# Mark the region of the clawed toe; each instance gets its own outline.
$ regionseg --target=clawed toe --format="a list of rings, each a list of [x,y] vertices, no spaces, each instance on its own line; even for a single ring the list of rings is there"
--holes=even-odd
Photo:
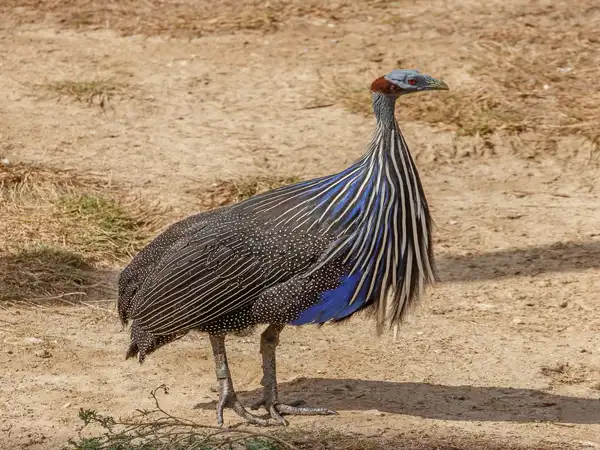
[[[277,409],[277,407],[266,400],[262,399],[250,405],[250,410],[257,410],[262,407],[266,409],[271,417],[271,419],[279,425],[287,426],[287,422],[282,416]]]
[[[321,407],[297,406],[290,405],[286,404],[277,404],[276,407],[280,414],[293,415],[339,415],[336,411]]]
[[[304,404],[304,401],[300,400],[293,401],[287,404],[275,402],[270,402],[267,400],[263,399],[250,405],[252,410],[257,410],[261,407],[264,407],[270,414],[273,419],[285,422],[282,415],[339,415],[336,411],[320,407],[298,406]]]
[[[249,423],[258,426],[269,426],[286,424],[284,419],[278,414],[274,415],[271,412],[271,418],[264,418],[250,413],[236,398],[232,398],[218,404],[217,409],[217,422],[219,426],[223,426],[223,411],[226,406],[234,410],[234,412]]]
[[[264,426],[285,425],[285,421],[280,415],[274,416],[271,413],[271,418],[263,418],[255,415],[249,412],[245,409],[241,403],[235,402],[233,406],[234,411],[241,417],[245,419],[248,423],[259,426]]]

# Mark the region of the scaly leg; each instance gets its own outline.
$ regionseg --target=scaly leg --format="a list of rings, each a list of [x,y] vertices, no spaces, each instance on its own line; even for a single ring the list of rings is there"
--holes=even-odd
[[[337,412],[326,408],[314,407],[303,407],[285,404],[279,402],[276,376],[276,348],[279,343],[279,334],[285,326],[280,324],[270,324],[261,335],[261,340],[260,351],[262,355],[263,377],[260,384],[264,386],[263,399],[250,407],[255,410],[262,406],[268,410],[272,418],[285,425],[285,420],[282,416],[283,414],[294,415],[328,415],[337,414]]]
[[[219,426],[223,425],[223,408],[230,407],[241,417],[253,424],[263,426],[273,425],[280,422],[270,419],[264,419],[256,416],[247,411],[238,400],[233,385],[227,361],[225,345],[225,335],[211,335],[209,337],[212,348],[216,369],[216,374],[219,384],[220,394],[217,406],[217,422]]]

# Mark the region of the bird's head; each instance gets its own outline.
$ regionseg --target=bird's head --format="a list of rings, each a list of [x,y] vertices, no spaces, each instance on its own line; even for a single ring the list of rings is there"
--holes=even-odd
[[[397,69],[384,76],[377,79],[371,84],[371,91],[375,93],[381,93],[396,97],[410,93],[428,90],[449,90],[448,86],[442,81],[436,79],[428,75],[423,74],[416,70],[410,69]]]

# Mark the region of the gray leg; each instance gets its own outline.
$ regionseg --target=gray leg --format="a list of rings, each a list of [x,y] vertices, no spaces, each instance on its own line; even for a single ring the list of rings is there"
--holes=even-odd
[[[219,385],[220,394],[217,406],[217,422],[220,427],[223,423],[223,411],[225,407],[230,407],[240,416],[252,424],[263,426],[273,425],[279,422],[272,419],[264,419],[256,416],[248,412],[241,404],[238,400],[233,385],[227,361],[225,345],[225,335],[211,335],[209,337],[212,348],[216,369],[216,374]]]
[[[337,412],[326,408],[308,407],[303,407],[279,403],[276,376],[276,348],[279,343],[279,334],[285,326],[280,324],[270,324],[261,335],[261,340],[260,351],[262,355],[263,377],[260,383],[264,386],[263,399],[252,406],[251,409],[257,409],[263,405],[269,412],[272,418],[283,424],[286,423],[281,414],[296,415],[324,415],[337,414]]]

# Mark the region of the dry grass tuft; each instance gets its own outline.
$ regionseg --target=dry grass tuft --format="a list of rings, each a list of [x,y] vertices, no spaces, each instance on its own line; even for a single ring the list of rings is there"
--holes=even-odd
[[[65,219],[71,221],[78,229],[77,234],[70,239],[70,246],[96,261],[109,261],[124,262],[129,258],[147,242],[150,232],[156,229],[156,216],[148,214],[157,211],[154,207],[148,210],[146,205],[136,198],[122,198],[106,193],[71,193],[58,198],[55,204]]]
[[[59,102],[62,98],[67,98],[90,105],[97,105],[104,109],[110,105],[110,101],[117,95],[122,95],[128,92],[129,88],[126,84],[109,79],[96,79],[98,80],[80,81],[75,81],[67,80],[38,85],[37,87],[58,98]]]
[[[600,136],[600,92],[596,89],[590,89],[590,81],[600,61],[600,57],[591,54],[590,50],[574,44],[556,44],[556,48],[530,45],[521,42],[513,45],[493,43],[485,45],[480,55],[479,76],[486,80],[495,99],[504,99],[505,106],[509,104],[512,109],[521,112],[521,119],[514,121],[509,129],[518,131],[527,130],[541,132],[547,136],[553,137],[568,135],[579,135],[587,138],[593,142],[597,142]]]
[[[350,112],[355,114],[359,114],[367,117],[373,114],[371,94],[369,90],[368,80],[360,81],[350,77],[337,76],[328,80],[324,80],[322,84],[315,94],[314,102],[331,103],[340,105]],[[375,76],[371,75],[369,80]]]
[[[527,120],[524,112],[512,106],[511,103],[500,97],[496,97],[484,89],[471,87],[471,89],[459,88],[455,91],[439,93],[425,93],[419,96],[408,96],[402,100],[399,109],[399,116],[405,120],[412,120],[424,122],[446,128],[452,129],[461,135],[474,136],[483,136],[502,131],[515,132],[525,131]]]
[[[255,195],[269,191],[280,187],[298,182],[300,178],[296,176],[258,176],[256,177],[249,177],[236,180],[219,181],[208,188],[201,189],[197,189],[196,192],[201,195],[202,206],[208,209],[224,206],[242,201]]]
[[[512,107],[508,101],[496,98],[484,89],[471,90],[463,88],[455,91],[443,92],[427,92],[403,97],[398,103],[398,117],[403,120],[422,122],[453,130],[463,135],[485,135],[504,130],[516,132],[525,130],[526,119],[523,113],[516,108]],[[348,111],[368,117],[373,115],[371,95],[367,84],[361,85],[354,79],[336,77],[330,83],[324,83],[318,95],[320,99],[341,105]]]
[[[580,364],[576,365],[572,365],[568,363],[557,363],[556,365],[548,367],[543,367],[539,370],[542,374],[550,378],[554,384],[566,384],[570,385],[574,384],[593,383],[594,389],[600,382],[600,369],[586,366]]]
[[[8,253],[0,252],[0,271],[3,275],[3,279],[0,283],[0,300],[9,301],[34,300],[38,297],[63,297],[69,295],[83,295],[86,289],[90,288],[92,284],[92,268],[81,255],[63,249],[41,246],[37,247],[25,248],[19,251]]]
[[[0,164],[0,209],[4,212],[0,218],[0,266],[3,276],[0,299],[36,298],[50,295],[57,296],[67,293],[80,292],[94,283],[93,267],[109,267],[123,263],[153,236],[163,223],[166,211],[157,205],[148,204],[134,197],[121,195],[109,182],[67,171],[22,164],[7,166]]]

